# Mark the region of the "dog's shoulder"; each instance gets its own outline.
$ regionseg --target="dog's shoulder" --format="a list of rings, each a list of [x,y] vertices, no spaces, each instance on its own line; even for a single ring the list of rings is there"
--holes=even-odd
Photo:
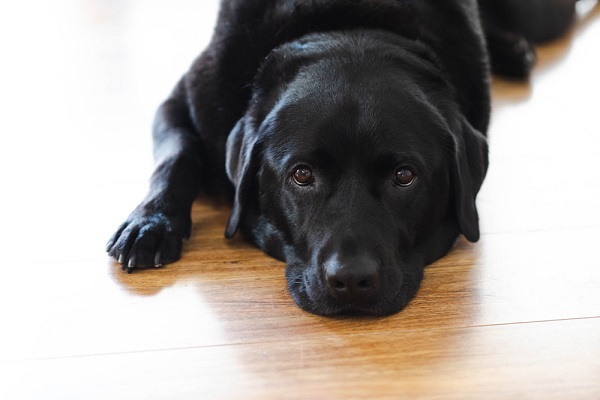
[[[207,136],[203,140],[220,144],[247,107],[252,94],[252,83],[265,60],[275,49],[312,33],[346,32],[359,29],[385,31],[419,43],[429,48],[439,61],[446,79],[457,89],[457,100],[470,123],[480,131],[485,132],[489,117],[489,86],[487,56],[475,0],[233,0],[223,0],[212,40],[205,52],[198,58],[184,78],[184,85],[192,119],[199,128],[204,127],[202,135]]]
[[[247,49],[256,51],[260,54],[281,44],[295,39],[309,33],[366,28],[389,30],[416,39],[418,22],[414,10],[413,1],[401,0],[291,0],[226,0],[222,2],[212,46],[236,41],[250,45]]]
[[[488,123],[489,109],[489,67],[476,0],[303,0],[224,0],[222,6],[212,45],[214,51],[219,53],[215,59],[221,61],[221,71],[229,71],[234,64],[236,74],[243,74],[246,82],[251,80],[265,58],[274,48],[310,33],[367,29],[384,30],[425,44],[434,52],[447,72],[449,80],[459,89],[458,97],[467,119],[478,129],[485,132]]]

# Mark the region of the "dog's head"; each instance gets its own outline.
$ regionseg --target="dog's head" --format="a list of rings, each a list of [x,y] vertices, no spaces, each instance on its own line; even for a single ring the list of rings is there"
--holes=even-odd
[[[284,46],[271,54],[256,79],[253,98],[248,111],[232,131],[227,146],[227,172],[237,190],[233,209],[225,235],[231,237],[239,228],[264,251],[287,262],[286,274],[291,295],[301,308],[317,314],[357,313],[383,315],[396,312],[403,308],[416,293],[423,275],[423,267],[447,252],[460,232],[470,241],[478,240],[479,232],[475,198],[487,170],[487,148],[485,137],[468,124],[455,100],[455,89],[444,78],[434,59],[417,44],[381,33],[359,33],[352,35],[315,35]]]

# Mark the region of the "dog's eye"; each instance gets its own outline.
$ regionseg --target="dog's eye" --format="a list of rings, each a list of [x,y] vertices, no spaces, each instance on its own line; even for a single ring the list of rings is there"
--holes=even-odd
[[[395,173],[394,180],[396,184],[403,187],[409,186],[416,180],[416,175],[413,170],[409,167],[404,166],[397,169]]]
[[[313,172],[311,168],[305,165],[302,165],[295,167],[293,172],[292,177],[294,181],[297,185],[304,186],[311,184],[314,180]]]

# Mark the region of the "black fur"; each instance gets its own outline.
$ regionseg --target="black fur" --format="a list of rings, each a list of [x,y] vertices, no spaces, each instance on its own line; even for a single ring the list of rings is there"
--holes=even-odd
[[[199,191],[236,193],[225,236],[231,237],[238,231],[270,255],[286,261],[289,292],[301,308],[319,314],[360,313],[382,315],[398,312],[417,292],[425,265],[445,255],[461,232],[470,242],[479,240],[479,228],[475,199],[488,167],[486,134],[489,118],[489,61],[493,70],[515,77],[527,77],[535,58],[531,40],[547,39],[566,29],[569,18],[547,19],[563,6],[571,13],[575,1],[481,0],[481,11],[475,0],[223,0],[219,18],[212,41],[157,112],[154,128],[156,170],[147,196],[110,240],[106,250],[127,269],[165,264],[180,258],[183,238],[190,236],[190,208]],[[549,21],[552,29],[523,24],[521,15],[532,12]],[[295,184],[293,175],[298,166],[310,167],[314,178],[306,185]],[[409,171],[417,178],[406,187],[393,176]]]

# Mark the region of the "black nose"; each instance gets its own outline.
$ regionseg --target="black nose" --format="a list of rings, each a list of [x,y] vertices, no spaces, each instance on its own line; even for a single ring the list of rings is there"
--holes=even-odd
[[[331,259],[325,263],[325,278],[330,295],[340,300],[352,302],[366,299],[375,291],[379,278],[379,268],[375,261],[367,259],[357,259],[346,262],[341,262],[336,259]]]

